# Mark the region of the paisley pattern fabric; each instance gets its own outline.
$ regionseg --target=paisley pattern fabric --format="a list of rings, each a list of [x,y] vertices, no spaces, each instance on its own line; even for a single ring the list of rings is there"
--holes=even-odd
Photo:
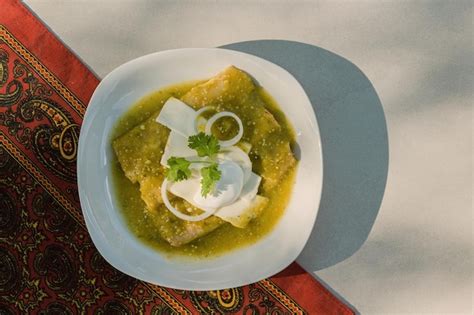
[[[17,1],[5,0],[1,3],[0,18],[0,314],[224,314],[234,313],[249,314],[352,314],[351,310],[341,303],[314,279],[295,264],[276,276],[245,287],[203,292],[174,290],[149,284],[130,277],[116,270],[104,260],[93,245],[86,229],[80,208],[76,183],[76,160],[79,131],[88,100],[99,80]]]

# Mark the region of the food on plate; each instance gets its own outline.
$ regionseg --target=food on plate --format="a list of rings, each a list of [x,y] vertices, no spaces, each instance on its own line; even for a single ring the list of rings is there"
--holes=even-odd
[[[295,139],[290,125],[271,97],[248,74],[232,65],[209,80],[179,84],[163,89],[144,98],[119,120],[111,143],[118,161],[114,166],[115,190],[128,224],[134,233],[147,243],[161,250],[198,257],[215,255],[254,242],[265,235],[274,227],[285,208],[290,195],[297,163],[291,149]]]

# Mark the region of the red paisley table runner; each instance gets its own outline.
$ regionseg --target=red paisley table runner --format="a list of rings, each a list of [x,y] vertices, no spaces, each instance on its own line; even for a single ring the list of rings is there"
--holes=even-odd
[[[86,230],[79,203],[76,184],[76,158],[79,129],[89,99],[99,80],[20,3],[12,0],[0,0],[0,314],[133,314],[137,313],[156,314],[232,313],[253,314],[353,314],[352,310],[338,300],[318,282],[295,263],[276,276],[248,286],[217,291],[181,291],[149,284],[130,277],[111,267],[96,250]]]

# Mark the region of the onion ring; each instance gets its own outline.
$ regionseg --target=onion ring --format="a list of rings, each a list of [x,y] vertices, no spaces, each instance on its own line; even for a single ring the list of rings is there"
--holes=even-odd
[[[198,119],[201,114],[207,111],[214,109],[212,106],[206,106],[201,108],[197,111],[196,112],[194,122],[194,128],[196,133],[199,133],[198,126]]]
[[[225,117],[230,117],[234,119],[237,123],[239,127],[239,130],[236,136],[228,140],[223,141],[219,140],[219,143],[221,147],[229,147],[239,142],[243,135],[243,125],[241,119],[234,113],[232,112],[224,111],[216,114],[211,117],[207,122],[205,128],[205,133],[209,135],[211,134],[211,128],[214,123],[219,119]]]
[[[161,195],[164,203],[167,208],[177,217],[183,220],[195,222],[203,220],[209,217],[215,213],[216,209],[210,210],[211,211],[206,211],[200,215],[194,216],[187,215],[181,212],[172,206],[171,203],[168,198],[167,193],[169,181],[165,178],[162,184],[161,189]]]

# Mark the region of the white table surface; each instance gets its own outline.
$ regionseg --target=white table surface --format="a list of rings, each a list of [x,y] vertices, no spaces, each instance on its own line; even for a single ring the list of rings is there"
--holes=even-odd
[[[348,195],[337,190],[345,184],[335,182],[328,190],[325,207],[327,218],[317,218],[330,223],[331,213],[339,213],[338,221],[347,233],[339,231],[322,243],[313,237],[298,262],[363,314],[473,314],[472,261],[473,242],[472,225],[472,166],[473,34],[473,1],[467,1],[288,1],[78,1],[26,0],[31,9],[100,77],[126,61],[151,52],[182,47],[214,47],[242,41],[266,39],[283,39],[308,43],[328,50],[349,60],[367,76],[380,98],[387,125],[389,158],[374,160],[381,167],[367,176],[379,176],[367,184],[358,172],[357,166],[349,167],[350,174],[343,178],[362,179],[355,189],[346,187]],[[338,141],[344,142],[344,126],[332,128],[330,118],[339,123],[345,109],[340,107],[336,117],[321,115],[328,132],[322,143],[333,149],[333,158],[348,161],[362,158],[355,145],[371,149],[359,138],[361,144],[343,144],[354,156],[337,156]],[[360,219],[345,223],[340,211],[352,211],[356,214],[376,219],[368,238],[359,250],[347,259],[342,259],[358,248],[357,241],[350,242],[351,235],[362,236]],[[384,135],[383,114],[373,125],[368,124],[362,133],[373,130],[374,137],[380,140],[375,149],[383,153]],[[375,209],[365,209],[373,188],[383,191],[384,171],[387,178],[385,192],[379,209],[376,201],[369,205]],[[348,116],[342,119],[349,123],[352,114],[347,106]],[[260,49],[243,45],[242,49]],[[354,118],[363,120],[363,112]]]

